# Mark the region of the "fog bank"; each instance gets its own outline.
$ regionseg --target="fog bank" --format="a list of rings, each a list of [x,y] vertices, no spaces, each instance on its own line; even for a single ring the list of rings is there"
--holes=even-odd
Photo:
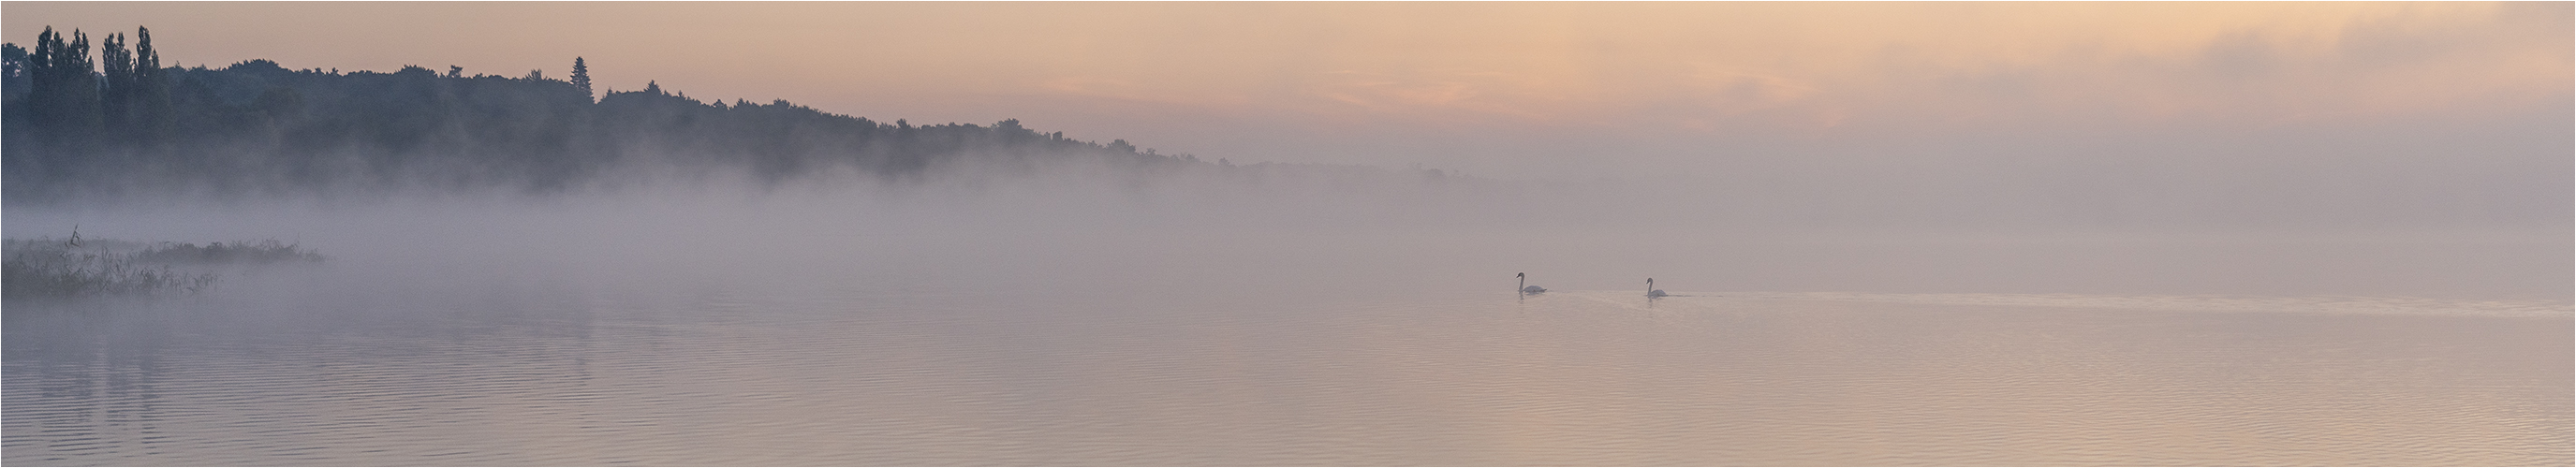
[[[842,177],[776,185],[745,175],[663,180],[559,194],[487,191],[193,200],[154,199],[9,207],[8,236],[60,235],[78,224],[83,236],[196,242],[270,238],[289,239],[331,256],[335,267],[376,272],[390,279],[429,283],[693,285],[1008,293],[1072,289],[1145,296],[1173,288],[1264,294],[1396,294],[1426,290],[1509,290],[1513,273],[1530,272],[1536,283],[1563,290],[1636,288],[1647,276],[1676,291],[2234,295],[2319,295],[2566,300],[2572,283],[2566,231],[2465,225],[2363,229],[2251,225],[2124,226],[2025,218],[2016,223],[1935,222],[1828,206],[1798,214],[1795,189],[1752,201],[1729,198],[1762,191],[1688,184],[1484,180],[1371,168],[1263,172],[1243,167],[1144,175],[1105,165],[1072,164],[966,169],[906,180]]]

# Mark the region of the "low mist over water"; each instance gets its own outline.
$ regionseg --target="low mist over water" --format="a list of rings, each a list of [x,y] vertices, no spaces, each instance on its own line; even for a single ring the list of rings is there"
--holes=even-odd
[[[1292,52],[1262,42],[1332,30],[1392,55],[1268,54],[1141,78],[1087,67],[1150,44],[1177,58],[1206,51],[1108,34],[1037,41],[1059,54],[1017,63],[958,38],[944,60],[883,56],[762,65],[767,82],[635,77],[640,59],[615,47],[526,73],[222,56],[227,29],[184,20],[147,30],[29,29],[22,18],[94,18],[106,12],[10,3],[1,231],[9,240],[0,376],[0,464],[31,465],[2560,465],[2576,462],[2576,206],[2565,79],[2567,31],[2566,5],[2309,11],[2337,27],[2285,23],[2274,10],[2192,11],[2250,18],[2244,34],[2113,35],[2102,49],[2004,53],[1973,34],[1814,33],[1794,20],[1896,12],[2060,43],[2092,37],[2008,20],[2033,15],[2108,30],[2197,19],[2090,20],[2068,11],[2016,8],[1727,11],[1684,5],[1506,7],[1258,5],[1279,37],[1205,34],[1209,50]],[[1661,18],[1779,18],[1770,39],[1849,67],[1766,65],[1734,46],[1675,49]],[[991,8],[987,6],[733,4],[783,17],[937,18]],[[1250,6],[1020,6],[1082,16],[1147,9],[1175,27],[1235,24]],[[2478,78],[2488,94],[2408,92],[2427,62]],[[539,14],[563,5],[318,6],[314,9]],[[1412,40],[1352,18],[1417,18],[1465,44]],[[811,75],[851,83],[772,100],[731,97]],[[1569,46],[1504,27],[1534,21],[1600,37]],[[1008,100],[1048,119],[975,114],[970,123],[932,123]],[[701,4],[631,5],[630,30]],[[1585,57],[1545,66],[1452,58],[1551,55]],[[1640,29],[1640,36],[1532,18],[1590,18]],[[888,64],[865,72],[804,69],[839,62]]]
[[[1104,184],[1056,174],[991,183],[894,187],[682,188],[564,196],[467,195],[10,210],[10,230],[77,224],[85,236],[198,240],[279,236],[329,255],[328,262],[223,270],[220,288],[196,295],[13,301],[7,311],[7,456],[11,464],[1252,464],[1757,464],[2335,464],[2524,465],[2568,460],[2571,343],[2564,242],[2509,233],[2322,235],[2292,233],[1878,232],[1605,219],[1568,208],[1521,211],[1514,202],[1567,189],[1513,184],[1453,185],[1405,180],[1374,186]],[[1551,292],[1518,296],[1512,274],[1525,272]],[[1680,297],[1643,298],[1646,277]]]
[[[1308,465],[2261,464],[2537,465],[2567,459],[2570,368],[2565,310],[2450,303],[2436,313],[2348,313],[2329,301],[2279,301],[2251,310],[2153,309],[2130,303],[1986,305],[1688,291],[1652,302],[1633,291],[1554,291],[1522,299],[1501,291],[1336,289],[1357,281],[1305,281],[1298,292],[1177,278],[1077,274],[1045,281],[936,271],[776,281],[789,275],[597,284],[551,277],[533,282],[367,270],[349,265],[251,278],[219,294],[180,301],[14,306],[8,318],[9,457],[12,464],[948,464]]]

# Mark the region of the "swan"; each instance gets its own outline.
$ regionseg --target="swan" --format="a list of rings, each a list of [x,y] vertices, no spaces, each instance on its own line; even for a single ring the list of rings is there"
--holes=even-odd
[[[1526,273],[1519,273],[1515,276],[1519,278],[1523,286],[1518,291],[1524,294],[1534,294],[1546,292],[1546,289],[1538,286],[1526,284]]]
[[[1651,278],[1647,278],[1648,290],[1646,297],[1655,298],[1670,296],[1661,290],[1654,289],[1654,280]]]

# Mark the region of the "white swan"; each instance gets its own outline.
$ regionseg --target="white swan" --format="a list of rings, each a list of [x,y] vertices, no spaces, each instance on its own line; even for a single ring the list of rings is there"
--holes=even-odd
[[[1519,277],[1522,286],[1518,291],[1524,294],[1534,294],[1546,292],[1546,289],[1538,286],[1526,284],[1526,273],[1518,273],[1515,277]]]
[[[1670,296],[1661,290],[1654,289],[1654,281],[1651,277],[1647,279],[1648,288],[1647,297],[1652,298],[1666,297]]]

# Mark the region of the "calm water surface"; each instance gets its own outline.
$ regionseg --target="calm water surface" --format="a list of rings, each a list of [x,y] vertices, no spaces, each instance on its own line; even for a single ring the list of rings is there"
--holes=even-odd
[[[911,282],[869,287],[827,284],[341,281],[327,269],[233,283],[227,293],[187,298],[8,305],[5,330],[5,464],[18,465],[2383,465],[2570,465],[2571,457],[2571,321],[2563,305],[2238,299],[2172,300],[2075,296],[1873,295],[1701,293],[1649,302],[1632,291],[1562,291],[1522,299],[1505,292],[1165,292],[1145,287],[972,289]]]

